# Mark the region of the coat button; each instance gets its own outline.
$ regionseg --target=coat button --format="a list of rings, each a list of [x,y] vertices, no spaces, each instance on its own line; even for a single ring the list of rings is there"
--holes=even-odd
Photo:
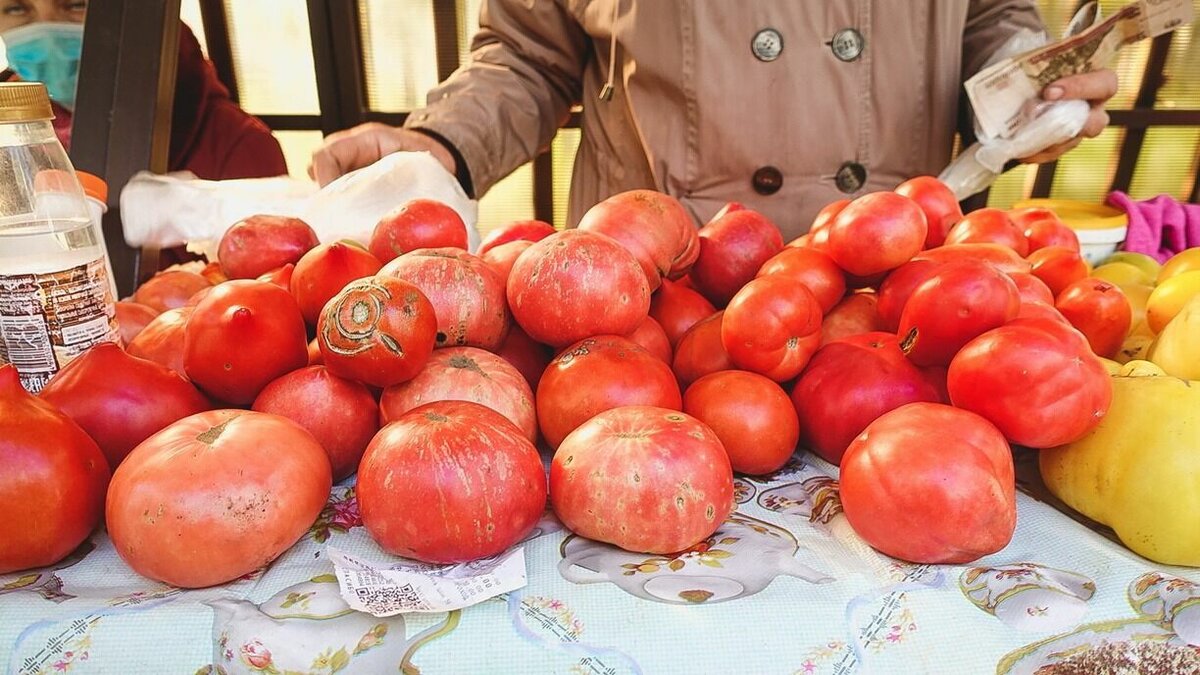
[[[865,46],[865,40],[860,32],[852,28],[846,28],[837,32],[829,44],[835,57],[844,62],[854,61],[861,55]]]
[[[783,50],[783,42],[782,35],[776,30],[772,28],[764,28],[756,33],[753,38],[751,46],[754,56],[761,61],[766,62],[770,62],[776,60]]]
[[[844,193],[853,193],[862,188],[866,181],[867,173],[865,167],[856,162],[845,162],[838,170],[835,177],[835,182],[838,189]]]
[[[755,191],[762,195],[770,195],[778,192],[782,185],[783,177],[781,172],[778,168],[771,166],[765,166],[756,170],[752,176],[752,185]]]

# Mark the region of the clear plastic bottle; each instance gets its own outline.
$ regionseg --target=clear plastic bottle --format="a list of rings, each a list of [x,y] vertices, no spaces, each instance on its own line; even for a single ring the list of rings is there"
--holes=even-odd
[[[26,389],[36,394],[68,362],[98,342],[119,340],[109,264],[102,234],[92,220],[73,168],[50,123],[53,117],[45,86],[37,82],[0,83],[0,363],[14,364]]]

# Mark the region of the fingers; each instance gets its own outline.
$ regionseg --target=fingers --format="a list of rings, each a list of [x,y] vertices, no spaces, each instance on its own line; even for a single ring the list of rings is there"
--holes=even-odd
[[[1110,120],[1109,114],[1101,107],[1097,106],[1093,106],[1082,130],[1081,135],[1088,138],[1093,138],[1099,135],[1107,126]]]
[[[1042,99],[1049,101],[1071,99],[1087,100],[1094,102],[1104,102],[1111,98],[1118,91],[1118,81],[1115,73],[1109,69],[1102,69],[1087,73],[1083,73],[1062,78],[1053,82],[1043,90]]]
[[[380,123],[369,123],[329,135],[319,149],[314,152],[308,171],[309,175],[322,187],[344,174],[375,162],[385,154],[401,149],[403,145],[394,138],[398,130]]]

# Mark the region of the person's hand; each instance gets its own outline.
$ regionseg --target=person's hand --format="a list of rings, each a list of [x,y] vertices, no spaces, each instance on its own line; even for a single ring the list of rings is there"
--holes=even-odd
[[[1089,101],[1091,107],[1088,117],[1080,134],[1069,140],[1049,147],[1020,161],[1030,163],[1042,163],[1054,160],[1075,147],[1085,138],[1097,137],[1109,123],[1109,116],[1103,106],[1117,92],[1118,84],[1116,74],[1107,68],[1090,72],[1064,77],[1049,84],[1042,92],[1042,100],[1051,101],[1076,99]]]
[[[308,169],[308,175],[322,187],[344,174],[371,164],[388,154],[403,151],[428,151],[452,174],[457,173],[455,160],[446,147],[432,137],[415,131],[394,127],[376,122],[372,122],[334,133],[326,137],[321,147],[315,151]]]

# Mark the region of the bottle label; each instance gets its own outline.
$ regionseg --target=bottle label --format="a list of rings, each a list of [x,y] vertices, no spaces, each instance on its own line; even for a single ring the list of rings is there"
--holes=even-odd
[[[37,394],[57,371],[93,345],[106,341],[119,342],[114,303],[104,257],[88,263],[51,273],[0,275],[0,364],[9,363],[17,368],[23,386],[31,393]]]

